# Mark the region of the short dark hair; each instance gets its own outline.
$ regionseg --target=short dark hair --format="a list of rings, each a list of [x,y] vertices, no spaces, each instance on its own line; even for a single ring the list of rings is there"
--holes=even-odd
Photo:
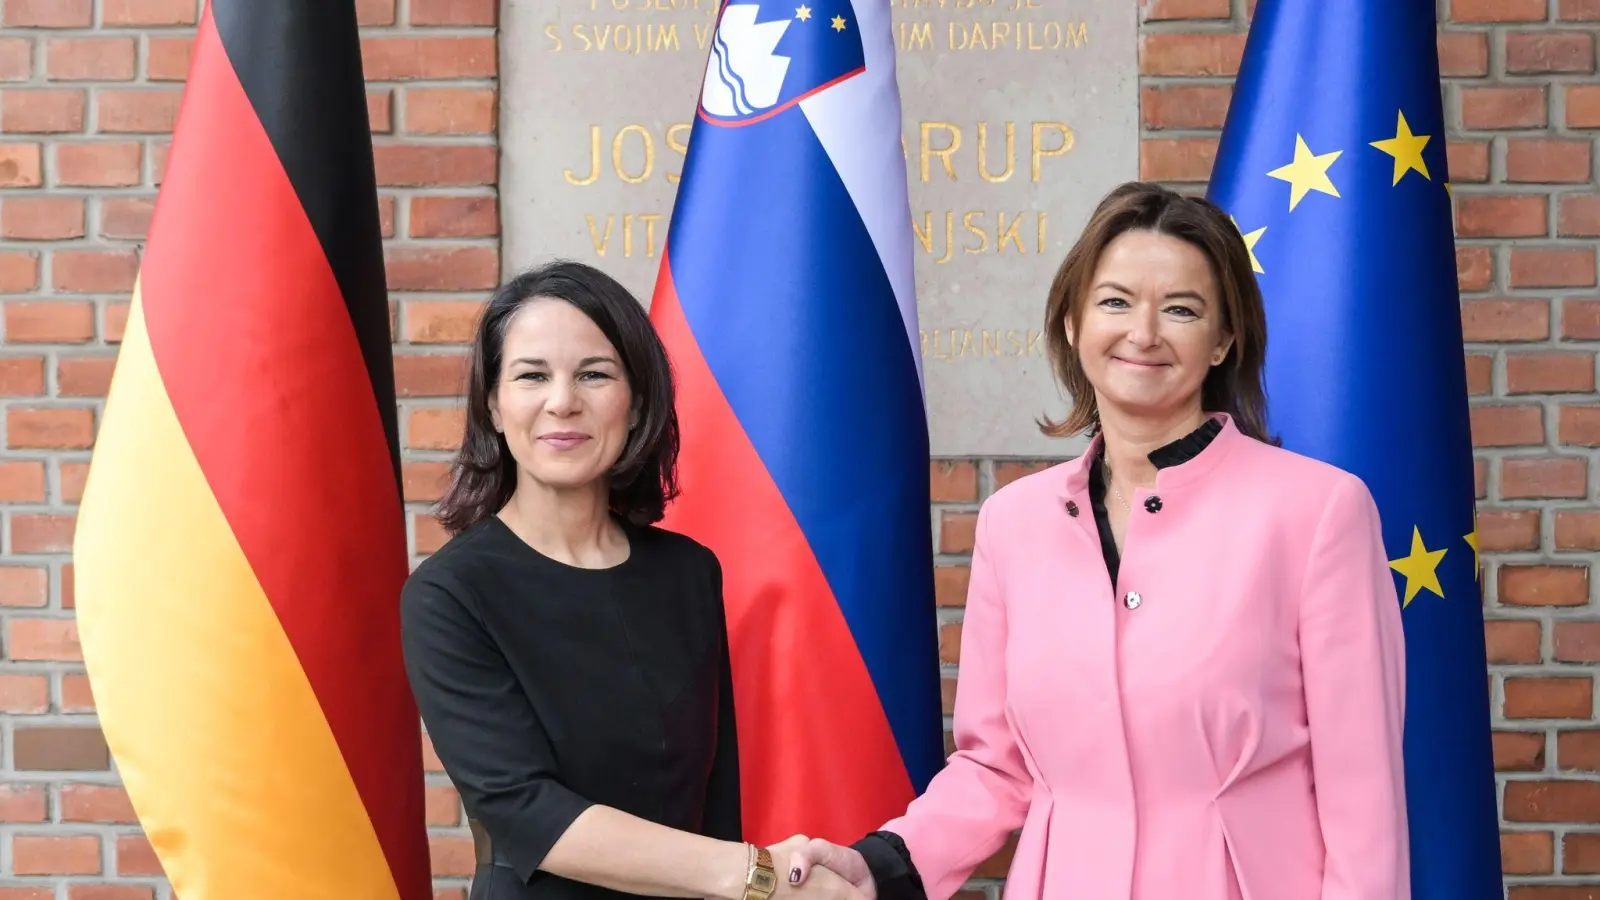
[[[596,268],[577,262],[558,260],[524,272],[497,288],[479,318],[469,360],[468,389],[463,440],[451,466],[451,483],[437,508],[436,518],[449,533],[458,533],[499,511],[511,499],[517,483],[517,466],[503,435],[493,425],[489,402],[498,386],[506,334],[513,315],[529,302],[543,297],[565,301],[590,318],[619,353],[637,412],[637,421],[610,476],[610,509],[635,524],[652,524],[663,518],[667,504],[677,496],[676,464],[680,441],[672,375],[665,349],[644,308],[624,286]]]
[[[1059,268],[1049,291],[1045,316],[1047,354],[1057,378],[1073,399],[1073,408],[1062,421],[1042,420],[1044,434],[1059,437],[1098,430],[1098,404],[1077,352],[1067,340],[1066,323],[1081,324],[1085,304],[1100,257],[1111,241],[1131,230],[1147,230],[1180,239],[1199,249],[1207,260],[1219,288],[1224,330],[1234,338],[1225,360],[1209,371],[1202,385],[1202,410],[1229,413],[1241,433],[1268,443],[1278,443],[1267,431],[1267,402],[1262,378],[1266,355],[1267,325],[1263,300],[1244,239],[1226,212],[1205,198],[1186,196],[1151,182],[1128,182],[1113,189],[1101,202]]]

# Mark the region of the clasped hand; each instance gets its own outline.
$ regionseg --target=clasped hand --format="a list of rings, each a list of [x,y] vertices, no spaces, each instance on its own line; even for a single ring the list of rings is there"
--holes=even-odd
[[[782,897],[797,900],[876,900],[876,886],[864,859],[858,851],[820,839],[811,839],[801,834],[769,847],[780,885],[772,900]]]

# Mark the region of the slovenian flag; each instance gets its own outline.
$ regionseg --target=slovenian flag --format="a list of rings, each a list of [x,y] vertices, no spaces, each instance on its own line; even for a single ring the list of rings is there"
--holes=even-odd
[[[928,484],[928,434],[919,358],[909,209],[889,5],[878,0],[728,0],[720,11],[651,311],[671,354],[680,395],[682,493],[664,524],[708,544],[723,562],[741,755],[743,813],[747,838],[765,844],[795,833],[849,841],[901,813],[943,763]]]

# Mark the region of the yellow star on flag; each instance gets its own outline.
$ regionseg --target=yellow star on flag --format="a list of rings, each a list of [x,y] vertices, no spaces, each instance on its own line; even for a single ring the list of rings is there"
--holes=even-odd
[[[796,9],[796,18],[802,21],[808,21],[811,17],[811,10],[807,5],[802,5]]]
[[[1230,215],[1230,219],[1240,232],[1246,244],[1253,271],[1258,274],[1264,274],[1264,269],[1254,253],[1254,249],[1266,230],[1267,225],[1247,233],[1243,232],[1236,219]]]
[[[1397,114],[1398,119],[1395,137],[1370,143],[1373,146],[1394,158],[1392,186],[1397,184],[1408,171],[1417,170],[1425,179],[1432,180],[1422,156],[1422,150],[1432,137],[1427,135],[1414,135],[1411,131],[1402,111]]]
[[[1420,529],[1415,526],[1409,555],[1403,558],[1389,561],[1392,568],[1406,578],[1406,588],[1402,606],[1407,606],[1420,590],[1426,588],[1443,599],[1443,591],[1436,570],[1448,550],[1443,549],[1429,551],[1420,536]]]
[[[1470,533],[1464,536],[1464,540],[1471,546],[1474,551],[1474,569],[1475,577],[1481,578],[1481,561],[1478,532],[1475,525],[1474,530]]]
[[[1290,182],[1292,189],[1289,209],[1293,210],[1309,191],[1316,190],[1336,197],[1340,196],[1328,175],[1328,169],[1341,155],[1343,151],[1333,151],[1319,155],[1313,154],[1301,135],[1297,134],[1294,159],[1291,163],[1267,173],[1271,177]]]
[[[832,26],[835,31],[840,32],[844,31],[847,24],[843,16],[835,16],[832,20]]]

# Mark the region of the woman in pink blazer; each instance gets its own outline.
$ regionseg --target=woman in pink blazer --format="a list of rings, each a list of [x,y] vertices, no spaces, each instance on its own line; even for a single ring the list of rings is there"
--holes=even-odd
[[[795,856],[790,881],[801,882],[812,864],[827,866],[876,897],[946,899],[1020,827],[1005,894],[1016,900],[1394,900],[1409,897],[1408,842],[1402,760],[1404,661],[1400,608],[1381,540],[1378,513],[1365,484],[1347,472],[1279,448],[1266,432],[1262,376],[1266,320],[1246,247],[1227,215],[1206,201],[1135,183],[1106,197],[1055,277],[1047,307],[1048,354],[1075,407],[1047,433],[1093,435],[1084,455],[999,489],[980,509],[964,625],[954,723],[955,754],[905,814],[848,848],[814,840]]]

